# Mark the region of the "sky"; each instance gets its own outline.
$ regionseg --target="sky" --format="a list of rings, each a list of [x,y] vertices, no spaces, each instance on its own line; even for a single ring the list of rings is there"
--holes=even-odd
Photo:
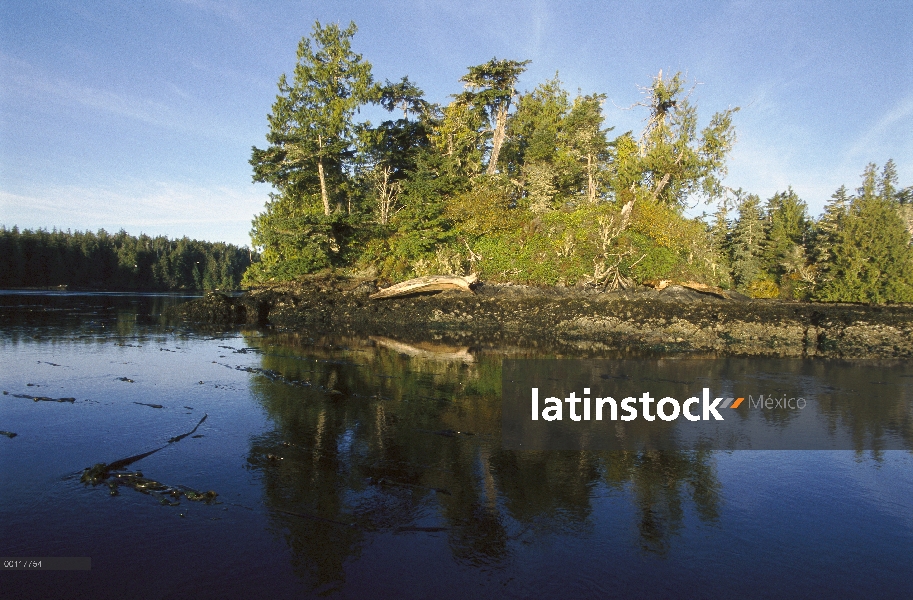
[[[118,231],[250,244],[251,219],[262,211],[271,187],[251,182],[251,146],[266,147],[267,120],[280,74],[293,72],[298,41],[311,33],[315,21],[358,25],[352,48],[372,64],[375,80],[409,78],[423,89],[428,100],[446,104],[469,67],[497,58],[531,61],[517,88],[526,92],[557,73],[568,92],[607,94],[604,113],[613,135],[642,129],[646,112],[635,105],[655,74],[682,71],[695,86],[691,97],[703,128],[714,112],[738,105],[734,121],[737,137],[724,183],[767,198],[791,185],[816,216],[840,184],[855,190],[866,164],[896,161],[901,186],[913,185],[913,9],[909,1],[676,1],[672,2],[460,0],[243,2],[231,0],[164,0],[157,2],[0,1],[0,224],[6,227]],[[361,113],[373,120],[383,116],[377,109]],[[713,210],[700,204],[692,213]]]

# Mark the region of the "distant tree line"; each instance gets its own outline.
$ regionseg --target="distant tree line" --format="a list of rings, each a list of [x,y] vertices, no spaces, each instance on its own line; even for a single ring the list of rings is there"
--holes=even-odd
[[[346,28],[318,23],[300,43],[293,75],[279,77],[279,92],[268,119],[267,148],[252,148],[253,179],[275,188],[264,210],[253,221],[252,239],[263,255],[244,275],[249,284],[288,280],[325,269],[340,269],[395,280],[435,273],[478,273],[487,281],[624,288],[652,279],[687,279],[741,290],[753,296],[868,302],[913,301],[910,225],[912,188],[899,189],[893,161],[880,173],[870,165],[856,195],[841,189],[818,222],[808,216],[806,206],[790,188],[763,203],[755,195],[725,187],[726,159],[735,141],[734,107],[714,114],[702,128],[691,97],[692,85],[679,73],[654,76],[635,106],[644,113],[643,131],[611,136],[602,112],[605,94],[568,94],[557,76],[523,93],[515,88],[529,61],[497,59],[469,67],[447,105],[432,104],[408,77],[382,83],[374,81],[371,64],[351,49],[355,23]],[[684,216],[687,205],[703,200],[720,208],[712,222]],[[361,107],[375,103],[393,114],[378,125],[354,119]]]
[[[818,220],[809,219],[806,205],[792,189],[776,194],[762,204],[757,195],[735,192],[736,219],[729,220],[727,204],[721,204],[711,230],[714,249],[721,262],[720,267],[728,277],[726,283],[755,297],[879,303],[890,302],[913,302],[913,248],[910,243],[913,232],[913,187],[898,189],[895,163],[889,160],[880,172],[875,164],[869,164],[864,171],[861,185],[853,195],[842,185],[832,196]]]
[[[172,240],[164,236],[130,235],[122,230],[112,235],[104,230],[82,232],[11,229],[0,225],[0,288],[67,286],[74,289],[135,290],[157,291],[222,289],[231,290],[239,288],[242,275],[256,257],[247,249],[224,243],[214,243],[183,238]]]

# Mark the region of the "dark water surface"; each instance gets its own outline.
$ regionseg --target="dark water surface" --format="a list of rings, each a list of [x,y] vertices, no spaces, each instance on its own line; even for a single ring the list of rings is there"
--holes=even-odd
[[[530,452],[501,449],[501,362],[504,357],[543,357],[531,351],[497,352],[382,339],[336,339],[258,331],[210,332],[168,326],[157,316],[176,296],[0,293],[0,430],[16,436],[0,435],[0,554],[6,557],[91,557],[92,571],[0,572],[0,597],[56,598],[437,597],[708,597],[913,597],[913,455],[907,450],[861,451]],[[913,377],[909,362],[848,364],[842,384],[881,393],[871,373],[892,374],[892,436],[909,442]],[[93,486],[80,481],[83,469],[156,450]],[[161,486],[108,485],[118,474],[137,473]],[[851,432],[854,422],[866,421],[850,406],[833,425]],[[216,502],[190,501],[193,492],[216,491]]]

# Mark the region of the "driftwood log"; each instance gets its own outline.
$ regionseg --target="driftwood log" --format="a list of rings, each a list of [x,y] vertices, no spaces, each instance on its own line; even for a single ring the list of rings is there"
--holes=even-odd
[[[731,292],[718,287],[691,281],[684,282],[673,280],[645,280],[643,284],[658,290],[662,290],[671,285],[679,286],[699,292],[716,296],[725,299],[741,299],[745,297],[740,294]]]
[[[456,290],[471,291],[470,285],[477,281],[477,276],[473,274],[465,277],[444,275],[425,276],[406,281],[381,290],[371,295],[370,299],[378,299],[402,296],[419,293],[432,292],[456,289]]]

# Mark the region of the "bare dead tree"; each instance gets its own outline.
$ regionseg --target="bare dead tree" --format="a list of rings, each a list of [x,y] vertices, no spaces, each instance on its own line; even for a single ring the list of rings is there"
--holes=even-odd
[[[630,200],[618,214],[607,217],[602,217],[598,220],[599,226],[599,238],[601,254],[594,259],[594,274],[587,277],[589,284],[607,290],[627,289],[633,285],[633,280],[621,272],[621,265],[624,260],[635,253],[634,249],[630,248],[620,251],[615,248],[617,240],[629,225],[634,201]],[[632,268],[646,257],[646,253],[627,268]]]
[[[397,181],[390,181],[393,171],[391,167],[386,165],[382,166],[378,165],[372,172],[374,183],[374,189],[377,196],[378,208],[378,222],[382,225],[387,225],[394,214],[401,209],[397,203],[402,186],[401,182]]]

